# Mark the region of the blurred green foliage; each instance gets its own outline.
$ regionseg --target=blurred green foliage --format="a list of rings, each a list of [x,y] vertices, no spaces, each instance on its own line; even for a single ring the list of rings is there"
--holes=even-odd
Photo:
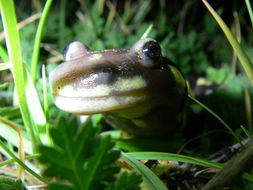
[[[177,64],[188,80],[193,93],[197,94],[195,89],[199,86],[198,79],[204,78],[206,82],[202,91],[197,97],[211,108],[240,134],[243,139],[246,135],[240,130],[240,125],[247,127],[243,89],[243,85],[247,88],[252,99],[253,91],[239,64],[236,64],[236,71],[232,72],[233,51],[216,23],[201,3],[201,1],[190,0],[186,1],[144,0],[133,1],[129,0],[123,1],[106,1],[98,0],[94,1],[88,0],[72,1],[63,0],[54,2],[44,27],[41,47],[40,64],[47,64],[47,72],[62,61],[61,52],[68,43],[75,40],[81,41],[94,50],[102,50],[108,48],[128,48],[139,39],[150,25],[153,24],[153,29],[148,36],[155,39],[161,44],[163,54]],[[197,106],[193,103],[189,103],[186,126],[182,136],[189,139],[198,137],[195,143],[189,145],[185,151],[202,155],[210,154],[215,151],[234,142],[230,135],[223,131],[218,135],[212,135],[212,131],[223,129],[220,124],[201,108],[190,109]],[[227,1],[212,2],[221,15],[229,26],[233,26],[234,22],[233,11],[238,12],[241,28],[241,43],[252,60],[253,44],[252,30],[245,7],[240,1]],[[7,83],[0,86],[0,115],[7,119],[14,120],[18,125],[22,123],[19,110],[15,106],[15,99],[13,93],[13,82],[8,71],[0,72],[1,83]],[[38,20],[26,25],[20,30],[22,50],[24,62],[29,68],[31,64],[31,57]],[[40,1],[21,0],[15,2],[19,22],[34,14],[42,11],[44,4]],[[50,123],[66,114],[55,107],[52,101],[50,101]],[[42,99],[42,92],[41,77],[39,74],[36,86]],[[124,173],[118,179],[125,179]],[[211,135],[202,135],[209,131]],[[114,184],[116,188],[121,184]],[[131,176],[125,177],[130,180]],[[2,40],[1,45],[5,46]],[[2,23],[0,29],[2,30]]]
[[[231,73],[232,57],[233,52],[222,33],[213,19],[201,4],[192,0],[186,2],[170,1],[153,1],[149,0],[129,1],[131,0],[121,1],[72,1],[63,0],[54,2],[44,28],[41,46],[40,64],[47,63],[47,70],[49,71],[57,64],[62,61],[61,52],[66,45],[71,41],[77,40],[82,42],[92,49],[97,50],[108,48],[124,48],[129,47],[140,38],[146,29],[153,23],[153,29],[148,36],[154,38],[161,44],[164,56],[168,57],[178,65],[189,81],[194,93],[199,77],[207,79],[206,85],[210,84],[227,87],[212,91],[227,100],[231,97],[237,96],[239,106],[240,110],[244,110],[243,98],[241,90],[244,83],[243,74],[239,65],[236,66],[236,73]],[[237,11],[241,22],[242,43],[249,55],[253,48],[249,45],[253,42],[251,35],[252,30],[247,19],[247,13],[244,6],[240,5],[235,0],[230,3],[220,2],[216,4],[218,10],[227,23],[232,26],[234,22],[233,11]],[[35,21],[24,26],[20,31],[24,62],[29,68],[31,61],[31,56],[35,33],[39,21]],[[44,5],[39,1],[26,1],[15,2],[19,21],[23,20],[29,16],[41,11]],[[9,81],[8,86],[5,91],[1,91],[2,106],[10,106],[13,96],[11,89],[13,88],[12,82],[6,79],[6,72],[0,72],[1,81]],[[217,102],[213,104],[208,105],[216,111],[221,111],[229,116],[231,111],[235,113],[237,111],[228,110],[223,106],[223,102]],[[56,117],[60,113],[54,106],[52,101],[50,101],[50,111],[52,116]],[[206,96],[205,92],[200,96],[206,103],[211,96]],[[41,79],[36,85],[38,91],[42,93]],[[235,86],[224,94],[224,89],[228,89],[231,82]],[[244,118],[239,118],[238,121],[246,120]],[[220,105],[219,110],[215,109]],[[250,89],[251,98],[252,93]]]
[[[47,70],[48,72],[57,64],[62,61],[61,52],[68,43],[75,40],[81,41],[94,50],[100,50],[108,48],[125,48],[129,47],[139,39],[150,25],[153,24],[153,29],[148,37],[154,38],[161,43],[163,54],[177,64],[189,81],[193,94],[198,83],[198,79],[203,78],[207,81],[205,86],[213,85],[217,85],[218,89],[205,90],[200,94],[200,98],[229,122],[235,120],[240,121],[235,123],[231,122],[234,127],[238,129],[240,123],[246,124],[244,113],[245,108],[242,92],[242,85],[250,86],[245,83],[244,75],[239,65],[236,65],[236,73],[231,72],[233,55],[232,50],[216,23],[201,4],[192,0],[186,2],[170,1],[153,1],[149,0],[129,1],[131,0],[110,2],[111,1],[71,1],[64,0],[54,2],[44,28],[41,46],[40,64],[47,64]],[[249,34],[252,32],[252,28],[248,26],[248,20],[244,19],[247,14],[244,6],[240,5],[235,0],[228,4],[224,2],[216,3],[217,9],[228,24],[232,26],[234,23],[233,11],[237,11],[241,22],[242,44],[248,52],[252,52],[252,46],[253,38]],[[26,24],[20,31],[24,62],[29,68],[31,61],[31,57],[33,42],[38,21]],[[16,2],[16,7],[19,21],[23,20],[29,16],[41,11],[44,5],[38,1],[31,2],[27,0],[20,2]],[[13,96],[11,90],[13,86],[10,81],[7,90],[1,92],[2,106],[10,106]],[[50,102],[50,115],[54,118],[63,113],[56,109],[51,99]],[[42,96],[42,90],[41,79],[35,86]],[[233,101],[229,108],[224,104],[224,100]],[[6,72],[0,73],[1,80],[5,81]],[[192,110],[196,115],[199,112]],[[252,98],[252,91],[250,90],[250,94]],[[239,114],[236,110],[240,110]]]

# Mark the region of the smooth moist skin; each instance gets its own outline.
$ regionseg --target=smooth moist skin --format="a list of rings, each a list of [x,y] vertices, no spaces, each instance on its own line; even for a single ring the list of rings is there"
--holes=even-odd
[[[100,51],[94,51],[90,50],[80,42],[76,41],[69,44],[65,49],[64,58],[66,61],[59,65],[50,73],[49,78],[53,96],[56,106],[64,111],[76,114],[86,115],[98,113],[102,113],[107,121],[114,127],[120,128],[129,133],[144,136],[168,136],[172,135],[174,130],[182,126],[184,114],[184,106],[187,96],[187,89],[185,80],[178,68],[162,56],[159,44],[154,39],[146,38],[138,41],[129,49],[115,49]]]

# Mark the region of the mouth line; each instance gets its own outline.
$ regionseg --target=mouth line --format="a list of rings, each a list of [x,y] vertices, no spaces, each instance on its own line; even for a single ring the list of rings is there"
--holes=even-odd
[[[124,97],[138,97],[138,96],[140,97],[145,95],[146,94],[147,94],[146,88],[142,88],[142,89],[131,90],[123,92],[111,92],[111,93],[107,95],[97,96],[70,96],[58,95],[60,94],[56,95],[56,96],[64,98],[70,98],[87,99],[96,99],[103,98]]]

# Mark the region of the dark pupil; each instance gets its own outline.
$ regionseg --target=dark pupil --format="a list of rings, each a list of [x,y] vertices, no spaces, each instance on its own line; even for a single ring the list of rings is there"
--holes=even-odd
[[[155,42],[149,42],[145,44],[143,48],[143,51],[145,55],[152,59],[156,59],[160,57],[161,53],[161,49],[159,45],[160,44],[158,44]]]
[[[67,52],[69,48],[69,45],[68,45],[66,46],[65,46],[62,53],[63,53],[64,59],[66,59]]]

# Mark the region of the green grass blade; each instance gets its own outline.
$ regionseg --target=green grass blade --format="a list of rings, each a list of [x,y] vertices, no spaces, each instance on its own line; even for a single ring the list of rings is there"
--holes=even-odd
[[[43,108],[46,120],[46,131],[47,139],[51,144],[51,139],[49,131],[50,126],[49,119],[49,101],[48,103],[49,97],[47,96],[49,96],[47,84],[48,84],[47,81],[46,68],[44,64],[42,66],[42,72],[43,94]]]
[[[6,63],[0,63],[0,71],[3,71],[11,68],[11,64],[8,62],[4,62]]]
[[[128,154],[121,152],[121,158],[131,166],[137,170],[143,177],[144,182],[148,188],[148,189],[153,190],[166,190],[168,189],[165,185],[150,169],[140,162],[135,158],[131,156]]]
[[[209,161],[207,160],[197,158],[183,155],[171,153],[155,152],[130,152],[125,154],[138,160],[166,160],[182,162],[192,164],[208,167],[216,168],[219,169],[223,168],[223,164],[218,163]]]
[[[26,129],[30,134],[34,147],[34,151],[36,151],[35,148],[38,143],[38,139],[36,139],[33,126],[32,120],[29,111],[25,92],[27,79],[26,72],[24,66],[22,62],[21,50],[19,34],[17,28],[17,23],[14,4],[13,0],[5,1],[7,0],[0,0],[0,6],[3,23],[6,40],[7,47],[9,56],[9,61],[12,65],[12,71],[15,84],[16,93],[22,116]]]
[[[65,23],[66,19],[66,9],[67,1],[65,0],[61,0],[60,3],[59,18],[59,28],[58,43],[59,47],[64,47],[65,40],[65,36],[66,30],[65,32],[66,27]]]
[[[0,90],[6,89],[8,87],[8,83],[4,83],[0,84]],[[1,63],[0,65],[0,71],[1,69]]]
[[[27,70],[27,81],[26,92],[26,96],[28,104],[28,106],[30,113],[32,117],[33,122],[37,125],[33,127],[40,126],[45,126],[46,124],[46,118],[41,105],[39,99],[37,92],[34,85],[33,84],[32,80]]]
[[[136,23],[141,23],[143,22],[145,17],[148,13],[151,8],[150,3],[151,5],[151,1],[149,0],[145,0],[141,2],[138,8],[138,12],[137,10],[134,15],[133,20]]]
[[[0,146],[6,153],[12,157],[13,160],[14,158],[15,162],[16,162],[23,167],[26,171],[39,180],[45,183],[47,183],[49,182],[42,177],[36,173],[26,165],[19,159],[6,147],[4,143],[0,140]]]
[[[18,137],[17,132],[12,128],[7,125],[7,124],[0,122],[0,137],[4,139],[9,143],[14,146],[18,147],[18,140],[17,142]],[[32,146],[31,142],[29,138],[26,137],[28,136],[23,134],[23,143],[25,148],[25,152],[28,154],[32,154]],[[10,121],[8,122],[12,123],[17,126],[19,126],[19,125],[9,120],[6,121]],[[5,119],[1,117],[0,117],[0,119]]]
[[[46,19],[47,16],[50,8],[53,1],[54,0],[47,0],[42,14],[40,19],[38,27],[35,38],[32,57],[31,73],[32,81],[34,82],[36,78],[37,68],[39,57],[40,49],[40,45],[42,34],[43,29]]]
[[[6,165],[15,163],[15,159],[12,158],[1,162],[0,163],[0,167],[2,167]],[[33,155],[29,155],[25,157],[25,160],[37,159],[40,155],[39,154],[35,154]]]
[[[252,7],[250,1],[251,0],[245,0],[245,1],[249,14],[252,25],[253,27],[253,14]]]
[[[251,131],[250,131],[243,126],[242,125],[240,126],[241,128],[248,138],[252,139],[253,137]]]
[[[115,19],[116,13],[116,8],[112,5],[113,6],[109,6],[109,8],[110,10],[108,15],[106,21],[103,31],[104,34],[106,34],[106,32],[109,32],[111,27],[112,27],[113,21],[114,17]]]
[[[9,58],[6,50],[1,44],[0,46],[0,56],[3,61],[4,62],[8,62]]]
[[[220,163],[214,162],[211,161],[193,157],[182,155],[170,153],[152,152],[132,152],[128,153],[125,153],[132,158],[139,160],[166,160],[182,162],[192,164],[208,167],[214,168],[221,169],[225,166],[224,165]],[[250,174],[245,172],[241,174],[243,178],[252,182],[253,182],[253,176]]]
[[[147,29],[143,35],[142,35],[141,39],[143,39],[147,38],[147,37],[151,31],[153,27],[153,24],[151,24]]]
[[[202,0],[202,1],[212,15],[223,31],[227,39],[236,53],[245,72],[247,76],[253,85],[253,65],[250,60],[246,53],[240,45],[228,27],[225,23],[215,11],[208,3],[206,0]]]
[[[95,1],[97,2],[97,9],[99,14],[101,15],[103,13],[105,5],[105,0],[99,0]]]

